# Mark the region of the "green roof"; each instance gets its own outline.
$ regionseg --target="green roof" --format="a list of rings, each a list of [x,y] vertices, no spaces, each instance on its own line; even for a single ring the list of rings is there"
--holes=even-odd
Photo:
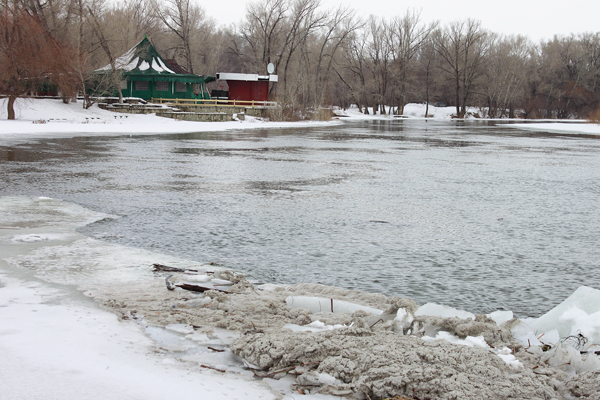
[[[123,55],[115,60],[115,64],[117,69],[123,72],[124,76],[129,77],[133,80],[144,81],[152,81],[156,80],[172,82],[199,83],[205,82],[207,83],[216,79],[211,76],[200,76],[192,74],[178,74],[171,70],[147,37],[143,37],[145,38]],[[98,73],[105,73],[112,69],[110,64],[95,71]]]

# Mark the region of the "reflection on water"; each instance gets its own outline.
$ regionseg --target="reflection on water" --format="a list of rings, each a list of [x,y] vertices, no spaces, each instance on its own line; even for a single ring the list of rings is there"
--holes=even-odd
[[[356,122],[324,128],[283,129],[129,137],[54,139],[0,148],[0,195],[43,195],[76,202],[94,210],[123,216],[117,220],[105,220],[81,229],[85,234],[106,240],[195,259],[200,263],[218,261],[243,272],[259,282],[316,282],[410,297],[420,303],[434,301],[478,312],[507,308],[521,315],[536,315],[547,310],[582,284],[600,288],[600,278],[595,274],[600,258],[597,240],[600,235],[600,141],[593,137],[519,131],[488,122],[401,121]]]

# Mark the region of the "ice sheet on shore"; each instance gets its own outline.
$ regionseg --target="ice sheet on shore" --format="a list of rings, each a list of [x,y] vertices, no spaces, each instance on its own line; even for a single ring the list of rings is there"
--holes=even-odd
[[[78,206],[56,200],[33,198],[0,198],[0,216],[10,215],[12,229],[0,230],[0,246],[12,272],[24,280],[34,278],[62,288],[73,285],[124,320],[141,323],[166,363],[194,369],[204,365],[249,377],[253,375],[237,356],[268,370],[259,373],[270,374],[273,368],[298,367],[299,363],[317,363],[297,370],[299,377],[294,384],[306,389],[318,374],[334,377],[318,389],[325,393],[354,393],[392,395],[418,393],[419,397],[434,395],[439,398],[460,394],[460,398],[562,398],[562,390],[580,374],[599,368],[595,354],[582,355],[566,342],[557,347],[556,342],[578,329],[595,334],[597,318],[598,290],[582,287],[556,308],[539,318],[521,322],[509,318],[513,314],[505,311],[479,316],[437,305],[430,305],[419,312],[410,300],[314,284],[267,285],[268,290],[256,291],[241,275],[218,270],[211,279],[220,279],[233,283],[231,294],[213,291],[197,294],[178,289],[168,292],[164,282],[165,274],[153,273],[149,267],[154,262],[189,268],[191,262],[131,248],[100,242],[77,234],[74,227],[94,219],[92,213]],[[66,235],[43,241],[12,241],[16,237],[58,233]],[[285,301],[291,297],[320,307],[316,312],[306,307],[292,308]],[[446,374],[441,383],[430,378],[427,371],[441,371]],[[505,333],[510,329],[521,345],[507,346],[513,338]],[[539,346],[552,340],[552,351],[544,352]],[[181,280],[196,276],[205,281],[203,275],[182,275]],[[346,307],[345,313],[335,309],[337,303]],[[400,333],[394,324],[403,321]],[[329,312],[333,300],[335,313]],[[321,302],[324,298],[326,302],[325,313]],[[288,330],[291,325],[302,328]],[[292,393],[289,387],[282,394]]]
[[[600,345],[600,290],[584,286],[581,286],[571,295],[557,306],[540,317],[535,319],[523,320],[537,333],[545,333],[557,329],[559,337],[575,336],[581,333],[589,340],[589,344],[595,343]]]

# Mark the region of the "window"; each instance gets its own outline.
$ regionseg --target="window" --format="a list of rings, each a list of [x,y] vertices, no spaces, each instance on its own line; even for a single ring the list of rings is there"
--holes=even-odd
[[[121,81],[120,84],[120,88],[123,89],[127,89],[127,81]]]
[[[176,92],[186,92],[186,84],[182,82],[177,82],[176,85]]]
[[[158,81],[160,82],[156,82],[156,90],[159,91],[169,91],[168,82]]]
[[[149,90],[149,85],[147,81],[135,81],[135,90],[141,91],[145,91]]]

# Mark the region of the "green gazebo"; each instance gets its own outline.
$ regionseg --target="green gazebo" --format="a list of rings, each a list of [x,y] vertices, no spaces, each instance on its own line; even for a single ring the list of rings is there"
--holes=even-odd
[[[115,61],[116,67],[122,74],[124,80],[121,83],[122,94],[126,97],[137,97],[147,100],[154,98],[183,99],[209,99],[210,96],[204,84],[216,80],[211,76],[201,76],[188,73],[173,62],[167,63],[160,55],[147,37],[144,39]],[[105,74],[111,72],[111,64],[95,71],[96,74]]]

